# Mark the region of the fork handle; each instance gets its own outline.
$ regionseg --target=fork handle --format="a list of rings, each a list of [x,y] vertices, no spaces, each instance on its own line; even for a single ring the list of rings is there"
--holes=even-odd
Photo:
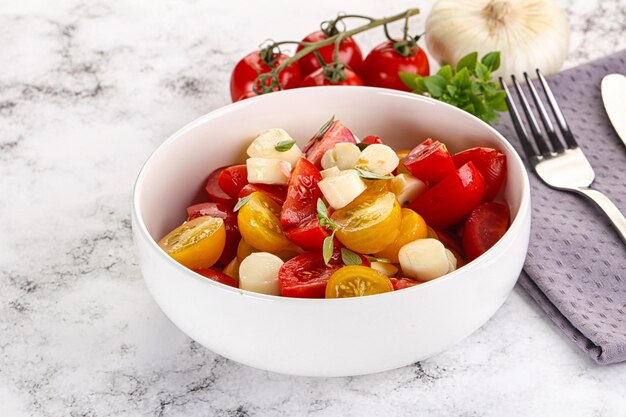
[[[611,221],[622,241],[626,244],[626,219],[617,206],[604,194],[596,190],[588,188],[577,188],[576,191],[592,200],[607,216]]]

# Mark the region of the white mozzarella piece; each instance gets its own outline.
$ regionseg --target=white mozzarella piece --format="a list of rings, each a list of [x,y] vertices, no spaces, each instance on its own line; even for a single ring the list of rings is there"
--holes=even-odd
[[[371,144],[364,149],[360,154],[356,167],[380,175],[388,175],[399,165],[399,159],[395,151],[387,145],[379,144]]]
[[[283,261],[275,255],[265,252],[255,252],[246,257],[241,263],[239,269],[239,285],[241,289],[269,295],[280,295],[280,290],[278,278],[279,269],[283,265]]]
[[[371,268],[389,277],[393,277],[397,274],[398,270],[398,268],[392,264],[391,263],[381,262],[373,261],[375,262],[371,262]]]
[[[448,261],[449,268],[448,272],[451,272],[457,269],[457,259],[453,252],[446,248],[445,250]]]
[[[416,240],[405,245],[399,250],[399,258],[401,267],[403,272],[407,277],[414,278],[421,281],[428,281],[439,277],[449,272],[450,264],[444,245],[436,239],[427,238]]]
[[[329,169],[336,166],[337,162],[335,158],[334,148],[330,149],[324,153],[320,162],[321,165],[324,170]]]
[[[428,186],[424,182],[409,174],[402,173],[395,176],[391,181],[393,191],[396,195],[398,200],[403,207],[407,206],[428,189]]]
[[[320,171],[320,173],[323,179],[326,178],[332,177],[340,174],[342,172],[341,171],[337,166],[333,166],[333,167]]]
[[[344,207],[352,201],[366,189],[366,185],[359,176],[355,169],[342,171],[337,175],[325,178],[318,183],[319,187],[330,206],[336,210]]]
[[[291,165],[290,163],[279,159],[263,158],[248,158],[246,162],[247,170],[247,179],[249,183],[270,184],[287,185],[290,177]]]
[[[341,170],[345,170],[354,168],[356,166],[360,156],[361,152],[357,145],[351,143],[345,142],[337,143],[333,149],[337,167]]]
[[[303,154],[297,144],[294,144],[289,150],[282,152],[276,150],[275,148],[278,143],[288,141],[292,141],[294,140],[284,129],[274,128],[266,131],[257,136],[247,149],[247,153],[249,157],[260,158],[280,159],[288,162],[293,166]]]

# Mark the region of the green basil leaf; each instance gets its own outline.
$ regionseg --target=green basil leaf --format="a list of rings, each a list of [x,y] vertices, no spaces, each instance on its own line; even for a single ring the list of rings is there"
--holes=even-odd
[[[500,53],[499,51],[495,51],[489,53],[484,56],[483,57],[481,61],[484,65],[486,65],[491,72],[496,71],[500,66]]]
[[[442,67],[441,67],[437,73],[437,75],[441,76],[447,80],[449,80],[451,79],[453,75],[453,71],[451,66],[450,65],[446,65]]]
[[[465,56],[460,59],[457,64],[456,67],[457,72],[464,68],[466,68],[471,71],[474,71],[478,58],[478,53],[476,52],[472,52]]]
[[[476,75],[480,80],[484,82],[488,81],[491,77],[491,73],[486,65],[480,62],[476,65],[475,71]]]
[[[414,73],[401,71],[398,75],[401,81],[410,89],[414,91],[419,89],[417,83],[417,79],[422,77],[419,75]]]
[[[471,101],[475,111],[475,114],[480,117],[480,115],[481,115],[486,112],[486,108],[482,98],[476,95],[472,95],[474,96],[471,96]]]
[[[443,93],[443,91],[447,83],[446,79],[444,77],[437,75],[433,75],[424,78],[424,82],[429,94],[435,98],[439,98]]]
[[[328,119],[325,123],[316,134],[315,137],[316,139],[320,138],[328,131],[335,120],[335,116],[333,115],[332,115],[329,120]]]
[[[317,214],[322,217],[324,218],[328,218],[328,213],[327,208],[321,198],[318,198],[317,203]]]
[[[455,96],[457,92],[457,87],[451,84],[450,84],[446,86],[446,89],[450,96]]]
[[[239,210],[250,200],[251,196],[252,195],[248,195],[246,196],[238,199],[238,200],[236,204],[233,209],[233,212],[237,212]]]
[[[360,256],[346,248],[341,248],[341,254],[344,265],[360,265],[362,264],[362,260]]]
[[[323,242],[323,256],[324,262],[327,266],[333,254],[334,248],[334,232],[332,235],[325,238]]]
[[[368,171],[359,168],[355,168],[358,174],[361,178],[372,180],[383,180],[392,179],[395,177],[392,175],[381,175]]]
[[[285,152],[289,150],[293,147],[296,142],[295,140],[286,140],[282,141],[279,141],[275,146],[275,150],[279,152]]]
[[[508,107],[506,103],[506,91],[499,91],[491,97],[487,101],[488,106],[494,110],[502,112],[508,110]]]
[[[469,88],[471,85],[470,75],[468,69],[464,68],[459,71],[456,74],[453,78],[453,82],[456,84],[458,88],[463,89]]]

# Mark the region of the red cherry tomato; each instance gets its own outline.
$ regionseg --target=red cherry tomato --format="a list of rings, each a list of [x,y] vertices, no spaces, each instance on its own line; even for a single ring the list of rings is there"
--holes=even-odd
[[[489,249],[504,235],[508,228],[510,215],[508,206],[498,203],[488,202],[480,205],[471,212],[465,224],[463,239],[463,247],[465,255],[469,261],[474,260]]]
[[[423,217],[427,224],[436,229],[445,229],[465,219],[469,214],[482,200],[484,193],[484,179],[473,163],[469,162],[447,176],[433,187],[417,198],[409,207],[414,210]]]
[[[247,169],[246,165],[234,165],[223,170],[218,177],[218,183],[220,187],[225,193],[234,198],[238,198],[239,193],[244,186],[248,184],[247,177]]]
[[[281,225],[285,228],[295,226],[299,224],[304,220],[314,215],[317,211],[316,205],[319,198],[322,198],[322,193],[317,185],[322,179],[320,172],[310,161],[304,158],[300,158],[296,163],[291,175],[287,190],[287,197],[283,206],[281,214]]]
[[[361,50],[353,38],[347,37],[340,42],[339,51],[339,61],[345,63],[354,71],[359,72],[363,61]],[[301,74],[304,77],[312,73],[322,67],[314,53],[309,53],[297,61]],[[333,62],[334,44],[317,49],[324,61],[329,64]],[[327,34],[320,30],[312,33],[305,37],[302,41],[312,43],[322,41],[328,38]],[[305,46],[299,45],[296,51],[299,51]]]
[[[282,296],[301,298],[325,298],[325,291],[326,285],[331,275],[343,265],[341,261],[341,256],[339,251],[335,251],[329,262],[328,267],[324,262],[323,257],[321,252],[312,252],[299,255],[284,263],[281,267],[278,274],[280,287]]]
[[[215,170],[208,176],[205,188],[209,199],[212,202],[221,203],[226,205],[232,208],[236,204],[237,200],[229,195],[220,187],[219,182],[219,177],[222,171],[229,167],[220,167]]]
[[[223,219],[225,227],[226,235],[225,247],[219,259],[224,265],[231,261],[236,255],[238,245],[241,238],[239,231],[237,220],[237,216],[229,207],[221,203],[207,202],[193,205],[187,208],[188,220],[203,216],[209,216]]]
[[[239,284],[237,280],[221,272],[212,269],[204,268],[200,268],[198,269],[194,269],[194,273],[195,272],[207,278],[212,280],[232,287],[239,288]]]
[[[346,75],[346,79],[337,83],[333,83],[325,77],[323,68],[316,70],[304,78],[300,84],[300,87],[328,86],[337,85],[345,85],[364,86],[363,82],[359,76],[352,70],[347,67],[343,69]]]
[[[368,144],[368,145],[373,144],[384,144],[380,137],[376,135],[369,135],[367,136],[361,140],[361,143]]]
[[[492,201],[497,195],[505,181],[507,172],[506,159],[506,155],[498,150],[491,148],[478,147],[465,150],[456,154],[452,158],[454,163],[457,168],[471,161],[482,174],[485,181],[485,193],[483,201]]]
[[[369,86],[381,87],[405,91],[412,91],[400,80],[398,72],[407,72],[416,73],[423,76],[429,75],[429,64],[427,56],[422,49],[418,47],[412,48],[409,56],[403,56],[393,48],[393,42],[387,41],[377,46],[369,53],[364,62],[361,74],[365,84]]]
[[[399,277],[392,277],[394,278],[389,278],[392,284],[393,288],[394,292],[395,291],[407,288],[418,285],[424,283],[419,281],[418,281],[407,278]]]
[[[356,144],[356,141],[351,131],[338,120],[335,120],[324,134],[320,138],[314,137],[308,142],[303,151],[307,159],[313,163],[318,169],[321,168],[321,160],[325,152],[333,148],[337,143],[346,142]]]
[[[458,232],[457,228],[453,227],[453,228],[442,230],[435,230],[438,239],[446,248],[451,249],[461,254],[461,242],[462,238]]]
[[[286,191],[285,187],[277,185],[257,184],[248,184],[243,187],[239,193],[238,198],[241,198],[251,194],[254,192],[261,192],[269,197],[273,200],[280,206],[284,204],[286,197]]]
[[[315,215],[309,219],[305,220],[296,226],[285,229],[284,233],[287,238],[301,248],[307,250],[322,250],[324,239],[330,235],[319,223],[319,221]]]
[[[455,166],[451,156],[444,144],[429,138],[424,141],[413,149],[405,158],[403,162],[405,167],[418,179],[431,183],[435,183],[439,181],[455,170]]]
[[[257,50],[249,54],[237,63],[231,75],[230,85],[231,99],[235,101],[249,97],[248,93],[252,91],[254,81],[259,74],[268,73],[272,69],[276,67],[289,58],[286,54],[280,54],[274,62],[271,69],[261,57],[261,51]],[[299,67],[295,63],[290,65],[280,72],[279,77],[279,82],[283,89],[288,89],[297,87],[301,81],[301,77]]]

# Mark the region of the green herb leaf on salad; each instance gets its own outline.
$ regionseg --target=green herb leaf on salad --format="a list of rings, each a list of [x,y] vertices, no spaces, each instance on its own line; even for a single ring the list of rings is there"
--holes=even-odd
[[[323,259],[325,264],[328,265],[334,251],[334,240],[335,230],[333,230],[333,233],[329,236],[324,239],[323,244]]]
[[[237,212],[239,210],[250,200],[251,196],[252,195],[249,195],[238,199],[237,203],[236,204],[233,209],[233,212]]]
[[[350,265],[361,265],[362,261],[361,257],[352,251],[346,248],[341,248],[341,254],[343,263],[347,266]]]
[[[368,171],[359,168],[355,168],[358,174],[361,178],[372,180],[381,180],[392,179],[395,177],[392,175],[381,175]]]
[[[333,230],[337,229],[338,225],[331,219],[329,218],[327,208],[321,198],[318,198],[317,203],[317,217],[321,226],[329,228]]]
[[[371,262],[392,263],[391,262],[391,260],[387,258],[382,258],[365,255],[367,259]]]
[[[500,67],[500,51],[486,53],[479,62],[477,52],[473,52],[461,58],[455,67],[448,65],[442,66],[436,74],[424,77],[414,73],[400,72],[399,76],[405,85],[416,93],[429,96],[462,109],[489,123],[498,121],[497,112],[507,112],[506,93],[501,89],[500,85],[493,80],[492,73]]]
[[[296,142],[295,140],[285,140],[278,142],[275,146],[275,150],[279,152],[285,152],[289,150],[293,147]]]

